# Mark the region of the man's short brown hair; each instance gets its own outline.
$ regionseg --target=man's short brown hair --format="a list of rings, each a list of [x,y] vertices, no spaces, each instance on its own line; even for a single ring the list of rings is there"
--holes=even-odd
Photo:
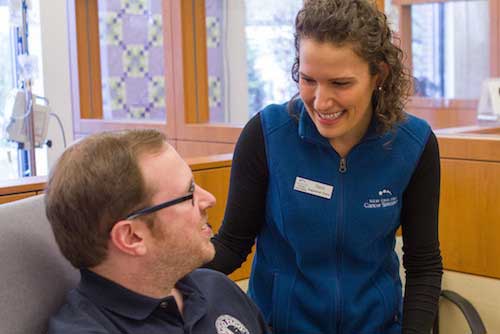
[[[106,258],[109,233],[115,223],[125,217],[131,212],[142,207],[149,205],[151,193],[145,184],[138,161],[141,155],[158,153],[167,147],[165,135],[158,131],[149,129],[115,132],[105,132],[89,136],[68,148],[59,159],[51,172],[47,186],[45,200],[47,217],[50,222],[57,242],[64,256],[77,268],[89,268],[99,264]]]

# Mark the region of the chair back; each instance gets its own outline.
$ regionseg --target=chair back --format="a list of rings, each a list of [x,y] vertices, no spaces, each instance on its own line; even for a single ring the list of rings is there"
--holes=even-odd
[[[0,205],[0,333],[19,334],[35,334],[47,332],[48,320],[61,306],[68,291],[77,285],[79,278],[79,272],[62,256],[53,236],[52,230],[46,217],[44,203],[44,195],[40,195],[5,204]]]

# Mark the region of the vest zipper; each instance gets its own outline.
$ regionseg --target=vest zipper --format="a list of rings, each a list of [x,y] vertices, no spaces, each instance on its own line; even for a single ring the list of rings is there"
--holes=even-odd
[[[341,173],[345,173],[347,171],[347,167],[346,160],[343,156],[340,160],[339,171]]]
[[[336,298],[335,307],[336,311],[335,322],[335,332],[338,334],[342,334],[342,324],[343,312],[342,308],[343,300],[341,285],[342,250],[344,217],[344,192],[345,174],[347,171],[347,163],[345,157],[341,157],[339,165],[339,173],[341,174],[339,180],[339,208],[340,208],[336,234],[336,241],[335,245],[336,249]]]

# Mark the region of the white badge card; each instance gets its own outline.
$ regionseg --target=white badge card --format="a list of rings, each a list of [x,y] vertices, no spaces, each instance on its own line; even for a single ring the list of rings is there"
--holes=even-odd
[[[294,186],[294,190],[320,197],[327,199],[331,199],[333,191],[333,186],[331,185],[321,183],[303,178],[299,177],[296,177]]]

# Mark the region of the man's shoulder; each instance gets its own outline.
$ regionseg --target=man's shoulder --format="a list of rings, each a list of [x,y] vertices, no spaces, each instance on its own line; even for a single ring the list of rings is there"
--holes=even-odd
[[[197,284],[206,285],[225,285],[234,288],[234,287],[239,288],[236,284],[224,274],[220,272],[211,269],[205,268],[201,268],[195,270],[189,274],[189,277],[194,280]]]
[[[258,308],[249,297],[237,284],[222,273],[209,269],[198,269],[189,274],[188,276],[201,292],[207,302],[209,312],[212,316],[216,316],[216,324],[222,328],[229,323],[236,323],[244,325],[243,328],[248,328],[248,333],[268,333],[267,326],[261,313]]]
[[[49,322],[49,327],[48,334],[52,334],[73,333],[77,334],[90,333],[109,333],[106,329],[100,325],[94,315],[98,312],[98,308],[89,300],[75,289],[72,289],[67,296],[66,303],[61,307],[57,313],[52,316]]]
[[[203,293],[208,299],[219,298],[230,299],[249,300],[249,298],[243,290],[233,281],[224,274],[214,270],[202,268],[204,269],[198,269],[189,274],[189,277]]]

